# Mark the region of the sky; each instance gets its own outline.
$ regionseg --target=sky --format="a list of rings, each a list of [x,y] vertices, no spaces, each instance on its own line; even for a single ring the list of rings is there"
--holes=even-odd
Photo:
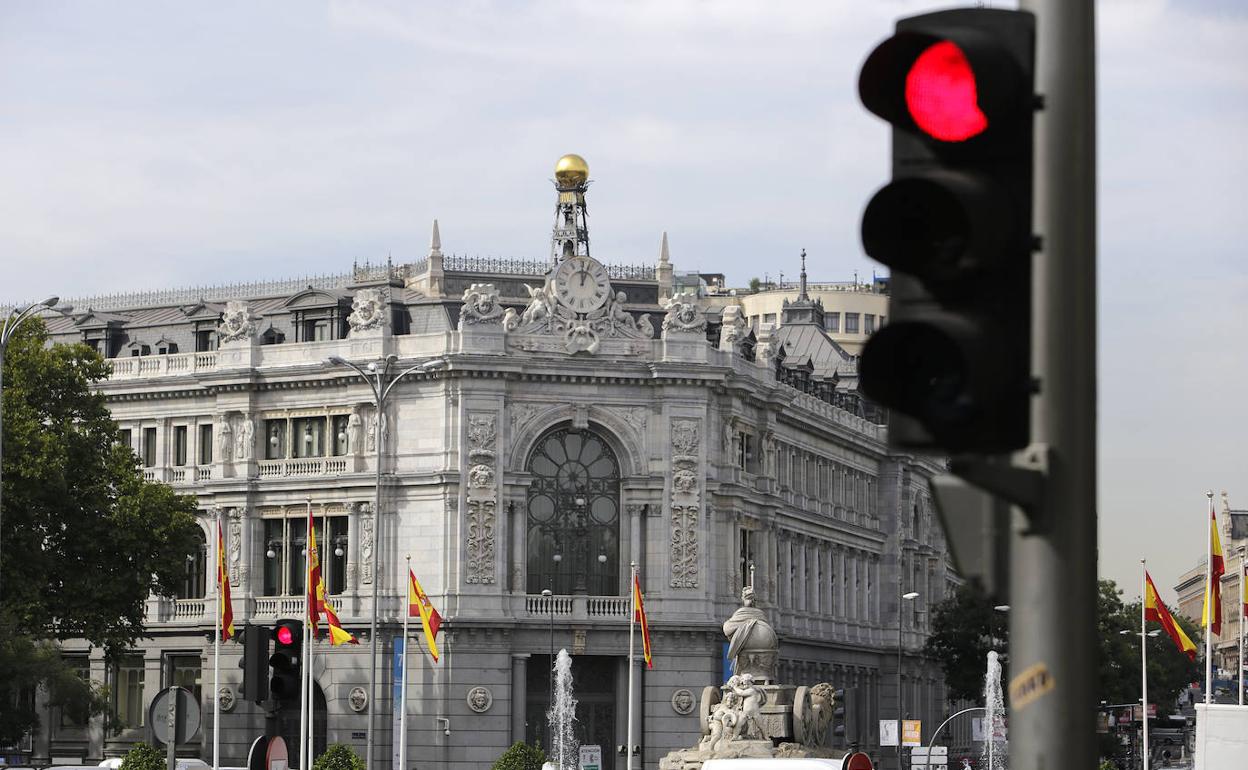
[[[415,2],[364,0],[185,3],[7,0],[0,11],[0,302],[297,277],[348,270],[353,260],[411,261],[426,253],[431,221],[438,218],[446,252],[541,259],[549,254],[553,164],[565,152],[579,152],[591,166],[590,223],[594,254],[607,262],[653,263],[666,230],[676,269],[724,272],[735,285],[781,271],[795,277],[800,249],[809,251],[811,280],[844,280],[885,270],[865,257],[857,235],[862,208],[888,174],[888,127],[861,108],[856,95],[857,68],[898,17],[948,6],[895,0],[661,0],[637,2],[477,0]],[[1248,272],[1243,225],[1248,159],[1248,4],[1237,0],[1100,0],[1098,13],[1099,421],[1100,572],[1137,596],[1142,557],[1165,594],[1204,551],[1205,490],[1228,491],[1233,508],[1248,508],[1248,398]]]

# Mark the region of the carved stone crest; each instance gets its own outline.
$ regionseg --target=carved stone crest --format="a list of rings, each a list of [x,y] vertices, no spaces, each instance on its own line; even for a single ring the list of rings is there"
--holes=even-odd
[[[691,419],[679,419],[672,422],[671,431],[672,463],[671,512],[671,577],[669,583],[673,588],[696,588],[698,568],[698,530],[701,513],[700,485],[701,477],[699,422]]]
[[[499,292],[493,284],[479,284],[475,283],[465,290],[462,298],[463,304],[461,308],[459,326],[461,330],[466,326],[471,325],[496,323],[502,318],[504,311],[499,302]]]
[[[356,333],[383,328],[387,322],[387,301],[381,289],[361,289],[356,292],[353,298],[352,312],[348,317],[348,322],[352,333]]]
[[[351,689],[349,693],[348,700],[349,705],[352,710],[357,713],[361,713],[367,708],[368,702],[368,698],[367,693],[364,688],[358,686]]]
[[[695,704],[695,697],[693,692],[685,687],[674,691],[671,698],[671,704],[674,711],[682,716],[690,714],[694,710]]]
[[[230,343],[249,340],[254,337],[257,329],[257,320],[251,313],[247,302],[235,300],[227,301],[218,330],[219,338],[221,343]]]
[[[482,686],[478,686],[469,690],[466,697],[466,701],[470,709],[477,713],[484,713],[489,710],[493,702],[493,695],[489,688]]]
[[[662,325],[662,330],[666,333],[671,332],[700,333],[706,331],[706,320],[696,301],[696,295],[692,292],[682,292],[676,294],[664,303],[666,313]]]
[[[232,688],[227,685],[220,687],[217,693],[217,701],[220,707],[221,711],[228,713],[234,710],[236,703],[236,699],[235,694]]]

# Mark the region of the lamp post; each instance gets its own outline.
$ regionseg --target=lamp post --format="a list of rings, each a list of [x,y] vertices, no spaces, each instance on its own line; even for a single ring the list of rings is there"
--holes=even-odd
[[[359,374],[372,390],[374,397],[376,429],[375,446],[375,491],[372,515],[374,538],[380,538],[381,471],[383,447],[382,420],[387,398],[394,386],[410,373],[427,371],[445,364],[443,360],[427,361],[407,368],[392,377],[389,372],[397,360],[397,356],[390,355],[379,361],[371,362],[363,367],[337,356],[328,357],[328,364],[336,366],[346,366]],[[371,562],[372,580],[372,609],[370,621],[370,665],[369,714],[366,747],[366,769],[372,770],[373,764],[375,727],[377,707],[377,637],[378,591],[380,579],[378,544],[374,543]]]
[[[905,601],[910,601],[919,597],[919,593],[911,591],[899,595],[898,619],[897,678],[898,711],[897,730],[897,744],[896,748],[898,761],[898,769],[900,770],[902,763],[901,759],[902,749],[902,721],[904,717],[904,698],[902,684],[902,659],[903,647],[902,620]],[[902,586],[901,573],[899,569],[899,591]]]
[[[992,648],[996,650],[996,643],[999,639],[1004,647],[1005,641],[1006,640],[996,635],[997,627],[996,621],[997,617],[995,614],[993,617],[992,628],[990,629],[993,640]],[[995,612],[1004,614],[1009,612],[1011,608],[1009,604],[998,604],[993,607]]]
[[[39,303],[32,304],[21,310],[11,309],[0,327],[0,499],[3,489],[2,479],[3,473],[3,369],[5,352],[8,344],[19,326],[34,313],[43,308],[55,309],[61,312],[69,312],[73,307],[56,308],[60,297],[52,296]],[[2,498],[0,500],[0,512],[2,512]]]

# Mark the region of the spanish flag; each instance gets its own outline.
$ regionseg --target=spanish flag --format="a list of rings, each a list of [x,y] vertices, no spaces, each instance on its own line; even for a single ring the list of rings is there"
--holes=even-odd
[[[1195,645],[1175,621],[1165,604],[1160,599],[1151,577],[1145,571],[1146,585],[1145,610],[1145,618],[1159,623],[1178,648],[1191,659],[1195,660],[1197,653],[1197,649]]]
[[[644,603],[639,580],[639,575],[634,571],[633,582],[633,599],[634,621],[640,624],[642,636],[642,646],[643,656],[648,668],[653,668],[652,659],[651,641],[648,629],[648,624],[644,608]]]
[[[427,645],[433,659],[436,663],[439,658],[439,652],[436,641],[436,636],[442,621],[441,617],[431,603],[421,587],[413,572],[409,568],[409,617],[420,616]]]
[[[344,643],[359,644],[358,640],[343,628],[334,609],[328,600],[316,545],[314,526],[310,531],[308,556],[309,562],[309,625],[313,639],[317,638],[319,616],[324,613],[329,638],[332,646],[337,646]]]
[[[1248,619],[1248,560],[1244,560],[1243,569],[1243,574],[1240,581],[1241,587],[1241,594],[1243,616]]]
[[[217,525],[218,534],[217,543],[217,586],[219,610],[219,627],[221,631],[221,641],[227,641],[235,636],[230,589],[224,554],[224,546],[223,533],[219,519]]]
[[[1206,586],[1205,599],[1202,611],[1202,626],[1211,629],[1212,634],[1221,635],[1222,613],[1222,606],[1220,594],[1220,588],[1221,578],[1225,572],[1225,564],[1218,531],[1216,516],[1211,503],[1210,508],[1211,526],[1210,541],[1210,585]]]

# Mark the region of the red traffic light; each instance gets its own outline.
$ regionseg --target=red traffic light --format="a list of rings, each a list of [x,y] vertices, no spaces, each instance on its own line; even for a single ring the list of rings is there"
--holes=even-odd
[[[979,106],[975,72],[962,49],[950,40],[943,40],[928,47],[917,56],[906,75],[905,84],[905,100],[908,111],[916,126],[932,138],[946,142],[962,142],[982,133],[988,128],[988,120]]]
[[[276,635],[277,641],[283,645],[289,645],[293,643],[293,634],[289,626],[282,625],[277,628]]]

